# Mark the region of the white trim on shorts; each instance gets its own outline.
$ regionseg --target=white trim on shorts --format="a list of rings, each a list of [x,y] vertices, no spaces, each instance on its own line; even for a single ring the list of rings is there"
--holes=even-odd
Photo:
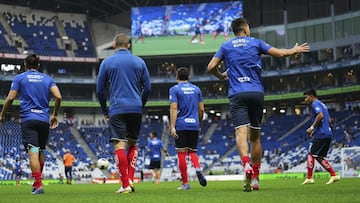
[[[109,139],[112,141],[117,141],[121,142],[119,141],[125,142],[129,141],[126,139],[112,138]]]
[[[252,124],[248,123],[246,124],[244,124],[236,127],[233,129],[237,129],[241,127],[248,126],[250,128],[259,130],[262,128],[260,127],[254,127],[250,125]]]

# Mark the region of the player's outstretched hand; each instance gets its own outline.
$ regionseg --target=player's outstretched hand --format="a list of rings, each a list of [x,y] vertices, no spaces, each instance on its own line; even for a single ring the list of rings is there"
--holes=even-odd
[[[310,50],[310,45],[307,44],[309,43],[304,42],[306,43],[304,43],[300,45],[298,45],[298,43],[295,44],[293,48],[294,49],[296,50],[296,54],[304,53],[305,52],[309,52]]]

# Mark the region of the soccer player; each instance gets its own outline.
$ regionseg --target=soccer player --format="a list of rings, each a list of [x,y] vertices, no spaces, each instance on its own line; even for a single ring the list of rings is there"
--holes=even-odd
[[[229,30],[223,25],[226,25],[226,22],[219,22],[217,25],[217,27],[214,32],[213,35],[214,41],[220,33],[223,33],[224,39],[226,40],[230,39],[228,38],[228,34],[227,30]]]
[[[309,89],[304,92],[305,102],[311,106],[312,125],[308,129],[307,127],[306,133],[311,137],[311,141],[309,147],[309,152],[307,160],[307,167],[308,171],[307,178],[302,184],[314,184],[314,179],[312,178],[315,162],[315,158],[320,164],[320,165],[330,173],[331,177],[329,181],[325,184],[331,184],[341,179],[337,176],[333,168],[329,162],[325,158],[328,152],[332,137],[332,131],[330,127],[330,117],[326,105],[317,98],[317,92],[313,89]]]
[[[200,36],[200,40],[199,42],[200,44],[204,44],[205,43],[204,40],[204,34],[202,33],[202,29],[203,25],[200,18],[197,18],[197,21],[194,26],[194,33],[195,33],[190,40],[189,43],[190,43],[194,42],[192,41],[196,39],[198,35]]]
[[[0,122],[5,121],[5,114],[15,99],[19,94],[20,104],[20,114],[21,122],[22,142],[29,156],[30,166],[32,172],[32,176],[35,180],[32,186],[32,194],[43,194],[44,192],[42,182],[42,173],[45,161],[45,157],[44,153],[49,134],[49,127],[52,129],[58,127],[58,121],[57,117],[61,102],[62,96],[57,86],[52,78],[43,73],[39,72],[39,62],[40,58],[35,54],[29,54],[25,59],[24,63],[26,71],[23,73],[16,75],[12,82],[11,87],[0,114]],[[54,96],[55,102],[52,116],[49,119],[49,111],[50,93]]]
[[[208,64],[208,71],[221,80],[229,80],[229,88],[228,95],[230,102],[230,109],[235,130],[237,148],[245,171],[245,175],[246,179],[243,186],[243,191],[259,190],[259,172],[261,163],[262,149],[260,138],[261,123],[262,119],[264,102],[264,89],[261,78],[261,71],[262,67],[261,60],[261,54],[267,54],[276,57],[283,57],[310,51],[310,47],[306,43],[299,45],[296,43],[294,47],[290,49],[279,49],[271,46],[262,40],[250,37],[250,30],[248,21],[243,18],[237,18],[232,21],[231,26],[235,37],[224,43],[222,45]],[[224,60],[227,71],[222,73],[216,68],[222,59]],[[250,137],[251,149],[251,162],[249,156],[248,133]]]
[[[122,185],[115,193],[128,193],[134,191],[133,180],[136,167],[137,155],[137,140],[140,129],[143,109],[146,103],[151,87],[149,73],[146,64],[141,58],[130,53],[129,48],[129,38],[122,33],[115,36],[113,46],[116,50],[115,54],[103,60],[100,66],[96,87],[96,91],[101,108],[106,120],[108,120],[110,132],[110,139],[114,146],[115,161],[121,175]],[[109,108],[107,107],[106,98],[107,91],[109,92],[110,104]],[[124,152],[127,148],[127,154]]]
[[[202,173],[197,153],[197,147],[200,128],[201,128],[204,111],[203,97],[199,87],[189,82],[189,68],[180,67],[176,73],[176,77],[178,84],[173,86],[169,89],[170,109],[170,122],[171,134],[175,140],[175,146],[177,151],[178,163],[182,180],[182,185],[177,190],[186,190],[190,189],[188,181],[187,167],[186,156],[188,155],[192,164],[195,169],[200,184],[204,187],[208,184]]]
[[[67,149],[64,156],[63,157],[63,161],[64,165],[65,175],[67,180],[67,184],[72,184],[72,172],[73,162],[77,161],[76,160],[75,157],[71,154],[70,149]]]
[[[136,28],[135,35],[136,37],[135,42],[136,44],[138,40],[141,39],[142,44],[144,44],[144,41],[145,37],[142,31],[141,24],[143,23],[139,21],[136,21]]]
[[[147,148],[147,152],[150,153],[150,162],[149,169],[153,170],[152,171],[152,175],[153,175],[152,180],[153,182],[155,179],[155,183],[158,184],[160,183],[161,171],[161,150],[163,150],[167,157],[169,155],[168,151],[164,148],[162,141],[157,138],[157,134],[156,131],[152,131],[150,134],[150,140],[148,141]]]
[[[23,172],[21,166],[21,161],[19,160],[18,159],[15,165],[15,169],[14,172],[16,181],[16,185],[19,186],[20,184],[21,177]]]

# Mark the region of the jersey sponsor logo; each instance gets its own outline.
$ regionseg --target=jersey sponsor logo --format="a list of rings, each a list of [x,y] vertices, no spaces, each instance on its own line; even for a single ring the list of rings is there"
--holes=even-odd
[[[194,94],[195,88],[193,87],[181,87],[181,91],[182,90],[184,94]]]
[[[194,123],[197,121],[193,118],[186,118],[184,119],[185,123]]]
[[[28,81],[31,82],[42,82],[42,79],[45,78],[41,75],[27,75]]]
[[[39,113],[40,114],[44,112],[42,110],[34,109],[30,109],[31,112],[35,113]]]
[[[239,82],[249,82],[250,81],[250,77],[241,77],[237,78]]]
[[[232,43],[233,47],[238,47],[247,46],[247,45],[249,41],[249,40],[241,38],[242,39],[238,39],[232,40]]]

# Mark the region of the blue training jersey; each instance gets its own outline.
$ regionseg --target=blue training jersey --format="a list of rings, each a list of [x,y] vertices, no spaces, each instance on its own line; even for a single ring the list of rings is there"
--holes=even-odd
[[[312,111],[312,121],[313,123],[317,115],[318,114],[322,112],[324,117],[323,118],[320,123],[314,130],[313,137],[316,138],[331,138],[332,136],[332,131],[330,127],[330,117],[326,105],[319,100],[315,100],[311,105]]]
[[[53,79],[49,76],[38,71],[29,70],[25,72],[17,75],[16,75],[11,85],[10,90],[15,90],[19,93],[20,107],[20,112],[21,122],[29,120],[36,120],[44,122],[49,123],[49,110],[50,92],[50,88],[56,85]]]
[[[162,141],[156,138],[154,139],[150,139],[148,142],[147,146],[150,151],[150,159],[154,161],[160,161],[161,159],[161,150],[164,148],[163,145]]]
[[[101,107],[104,114],[108,114],[111,116],[116,114],[137,113],[142,113],[142,109],[146,102],[151,88],[149,72],[145,63],[140,57],[133,55],[127,49],[120,49],[113,55],[107,58],[101,63],[97,80],[96,90]],[[110,106],[107,110],[106,95],[107,87],[108,85],[110,96],[109,94]]]
[[[245,92],[264,92],[261,76],[262,67],[261,58],[261,54],[267,54],[268,51],[272,46],[269,45],[262,40],[256,38],[250,37],[244,36],[246,37],[236,37],[222,44],[222,45],[216,53],[214,57],[216,57],[224,61],[227,70],[228,78],[230,86],[228,94],[229,97],[238,93]]]
[[[178,112],[175,127],[176,130],[199,130],[200,126],[199,124],[198,107],[199,102],[203,102],[203,99],[201,91],[199,87],[189,82],[182,82],[178,84],[171,87],[169,91],[169,95],[170,103],[176,102],[178,105]]]

